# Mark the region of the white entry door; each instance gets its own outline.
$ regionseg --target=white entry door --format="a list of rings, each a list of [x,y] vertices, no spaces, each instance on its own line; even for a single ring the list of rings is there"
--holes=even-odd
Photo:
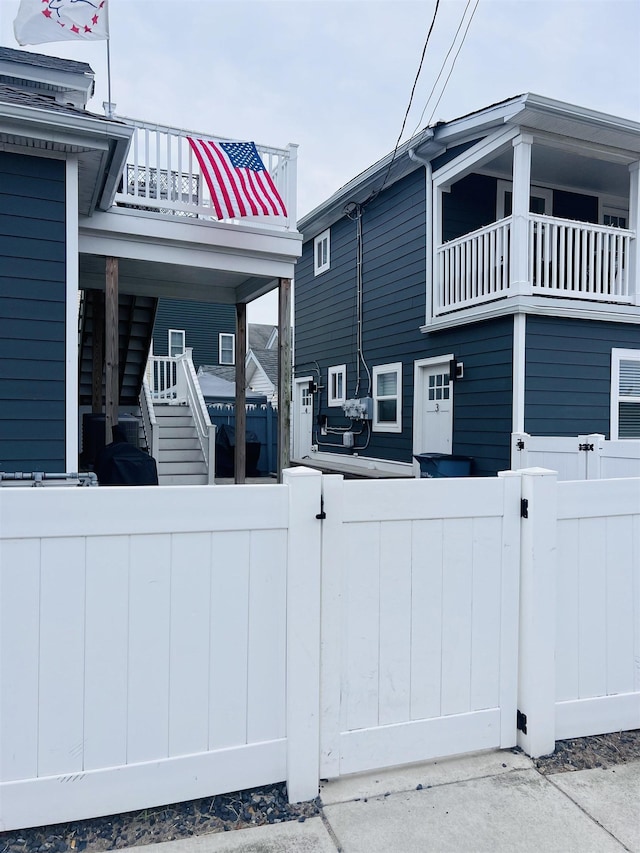
[[[313,410],[313,393],[308,389],[313,377],[296,378],[295,383],[294,422],[293,437],[293,459],[300,460],[310,455],[312,442]]]
[[[449,371],[452,355],[426,359],[415,362],[414,411],[414,432],[413,453],[429,452],[451,453],[453,432],[453,385],[451,381]]]

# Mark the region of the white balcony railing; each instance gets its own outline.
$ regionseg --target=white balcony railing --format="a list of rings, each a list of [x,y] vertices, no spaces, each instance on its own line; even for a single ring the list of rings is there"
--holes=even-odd
[[[436,298],[434,302],[434,310],[436,314],[492,300],[505,295],[509,287],[510,217],[446,243],[437,250],[437,261]]]
[[[528,282],[524,291],[534,294],[604,302],[633,303],[636,294],[629,273],[629,262],[634,232],[624,229],[531,214],[529,218],[527,237]],[[513,241],[511,216],[444,244],[437,249],[434,289],[433,316],[509,296],[513,291],[509,275],[511,254],[518,250]],[[521,284],[518,292],[523,293]]]
[[[528,240],[529,278],[535,293],[544,293],[556,296],[574,296],[578,298],[610,302],[631,302],[628,262],[633,232],[624,229],[564,220],[556,218],[531,214],[529,219]]]
[[[116,205],[179,216],[217,220],[209,191],[187,137],[227,140],[209,134],[150,124],[127,118],[118,118],[135,128],[124,171],[115,199]],[[248,217],[232,221],[258,228],[296,229],[296,180],[297,146],[291,144],[285,149],[281,149],[257,145],[258,152],[286,206],[288,216]]]

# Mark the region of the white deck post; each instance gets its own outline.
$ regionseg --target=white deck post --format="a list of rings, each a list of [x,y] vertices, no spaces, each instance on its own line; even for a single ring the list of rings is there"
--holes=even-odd
[[[510,254],[510,278],[509,291],[514,294],[531,294],[532,288],[529,279],[528,240],[530,193],[532,137],[522,133],[513,142],[513,178],[511,247]]]
[[[319,791],[320,737],[320,669],[321,521],[316,517],[321,511],[322,475],[317,471],[301,467],[283,471],[283,481],[289,488],[289,531],[287,589],[287,685],[286,708],[287,756],[287,788],[289,802],[298,802],[315,798]]]
[[[527,754],[535,757],[553,752],[555,745],[555,703],[556,683],[555,660],[556,622],[556,538],[557,516],[557,472],[539,468],[532,468],[522,471],[522,511],[521,530],[520,619],[518,673],[518,707],[526,732],[518,730],[518,744]]]
[[[629,284],[630,294],[635,305],[640,305],[640,264],[638,258],[638,230],[640,226],[640,162],[636,161],[629,166],[630,176],[629,221],[629,229],[633,231],[635,236],[630,240],[629,251]]]

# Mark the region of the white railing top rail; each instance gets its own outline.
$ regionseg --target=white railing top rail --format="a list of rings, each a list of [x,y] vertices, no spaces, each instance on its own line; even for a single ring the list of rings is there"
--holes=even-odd
[[[486,233],[490,233],[506,225],[509,226],[512,220],[512,216],[508,216],[460,236],[451,240],[443,242],[437,249],[438,252],[445,251],[466,243],[470,240]]]
[[[180,368],[183,373],[187,399],[194,421],[197,435],[206,464],[209,484],[213,482],[215,465],[214,444],[212,437],[215,433],[197,377],[192,359],[192,348],[186,348],[185,353],[177,358]]]
[[[188,142],[188,137],[208,139],[222,142],[235,141],[213,134],[193,131],[122,117],[117,118],[135,128],[122,179],[115,197],[116,204],[141,210],[218,222],[213,203],[198,162]],[[261,158],[287,208],[287,216],[252,216],[223,221],[266,230],[296,229],[296,176],[297,146],[293,144],[281,148],[255,143]]]
[[[577,220],[570,220],[548,215],[530,213],[528,219],[533,222],[539,222],[545,224],[554,224],[560,226],[569,227],[578,230],[591,231],[597,233],[608,234],[618,236],[635,237],[635,232],[631,230],[609,225],[605,225]]]
[[[140,404],[143,426],[148,450],[151,456],[157,460],[159,452],[159,435],[150,386],[146,375],[144,376],[140,398]]]

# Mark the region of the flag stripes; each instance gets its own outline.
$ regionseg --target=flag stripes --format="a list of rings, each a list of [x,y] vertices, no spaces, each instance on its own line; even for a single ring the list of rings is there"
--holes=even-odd
[[[187,137],[201,170],[210,192],[212,203],[218,219],[227,219],[251,216],[287,216],[286,207],[271,177],[265,168],[258,154],[254,143],[225,143],[204,139]]]

